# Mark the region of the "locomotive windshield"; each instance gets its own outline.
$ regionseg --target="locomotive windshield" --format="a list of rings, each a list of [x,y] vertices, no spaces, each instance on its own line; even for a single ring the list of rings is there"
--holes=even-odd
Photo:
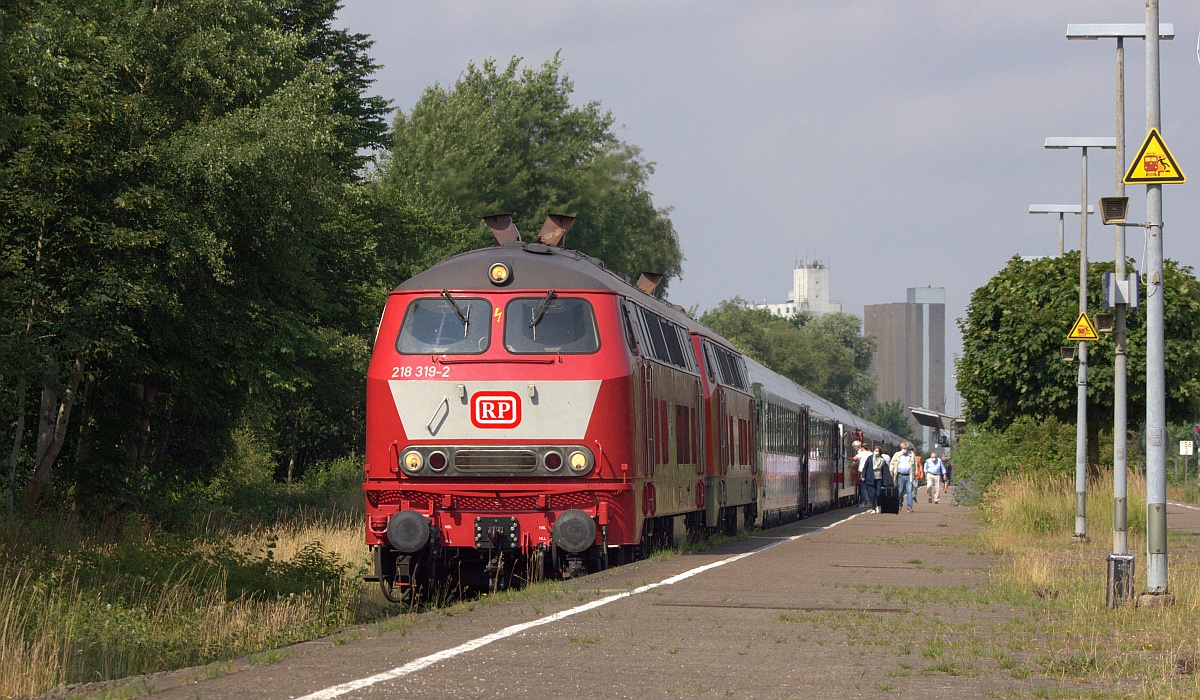
[[[596,352],[599,347],[599,338],[592,306],[586,299],[555,296],[551,293],[539,298],[518,298],[509,302],[506,308],[505,333],[505,345],[509,352],[516,354],[543,353],[588,354]]]
[[[480,354],[489,347],[491,306],[486,299],[448,298],[428,298],[415,300],[408,307],[396,344],[398,352],[405,354]]]

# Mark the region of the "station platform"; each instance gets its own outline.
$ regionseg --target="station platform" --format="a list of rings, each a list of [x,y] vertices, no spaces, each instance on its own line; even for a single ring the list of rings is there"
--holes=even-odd
[[[560,582],[373,625],[365,625],[258,657],[66,690],[50,697],[152,697],[245,700],[260,698],[606,698],[740,697],[747,698],[878,698],[1050,697],[1087,695],[1089,688],[1061,686],[1061,681],[1023,671],[1006,652],[1033,612],[990,599],[985,586],[996,559],[973,550],[976,511],[943,498],[942,504],[917,503],[915,512],[888,516],[850,507],[743,537],[698,553],[664,555],[569,582]],[[1171,530],[1200,536],[1200,506],[1169,503]]]

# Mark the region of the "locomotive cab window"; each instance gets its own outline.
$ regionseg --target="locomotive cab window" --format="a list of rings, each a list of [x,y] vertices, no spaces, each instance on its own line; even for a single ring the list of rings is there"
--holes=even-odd
[[[487,300],[454,297],[446,293],[440,298],[427,298],[414,300],[408,307],[396,344],[397,351],[403,354],[480,354],[488,348],[490,341],[491,304]]]
[[[551,292],[542,297],[514,299],[507,304],[505,316],[505,345],[508,351],[515,354],[548,353],[575,354],[591,354],[599,349],[600,341],[592,305],[585,298],[559,297]]]

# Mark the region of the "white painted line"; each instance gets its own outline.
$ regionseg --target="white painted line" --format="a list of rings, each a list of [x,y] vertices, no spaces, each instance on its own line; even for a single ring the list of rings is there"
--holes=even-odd
[[[1166,502],[1170,505],[1184,508],[1194,510],[1200,511],[1200,507],[1198,507],[1191,505],[1175,502]]]
[[[818,529],[772,542],[757,549],[704,565],[667,578],[661,581],[609,596],[535,620],[510,626],[495,632],[464,643],[458,646],[416,659],[404,665],[375,675],[333,686],[302,696],[296,700],[329,700],[383,682],[403,677],[442,661],[447,660],[525,631],[603,606],[621,599],[680,582],[704,572],[745,558],[785,543],[791,542],[846,522],[866,513],[858,513]]]

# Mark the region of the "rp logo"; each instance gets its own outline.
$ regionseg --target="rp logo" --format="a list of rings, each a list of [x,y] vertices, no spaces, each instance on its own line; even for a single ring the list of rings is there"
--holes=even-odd
[[[513,428],[519,425],[521,421],[521,401],[519,395],[514,392],[479,392],[472,395],[470,403],[471,411],[471,421],[475,427],[487,429],[500,429]]]

